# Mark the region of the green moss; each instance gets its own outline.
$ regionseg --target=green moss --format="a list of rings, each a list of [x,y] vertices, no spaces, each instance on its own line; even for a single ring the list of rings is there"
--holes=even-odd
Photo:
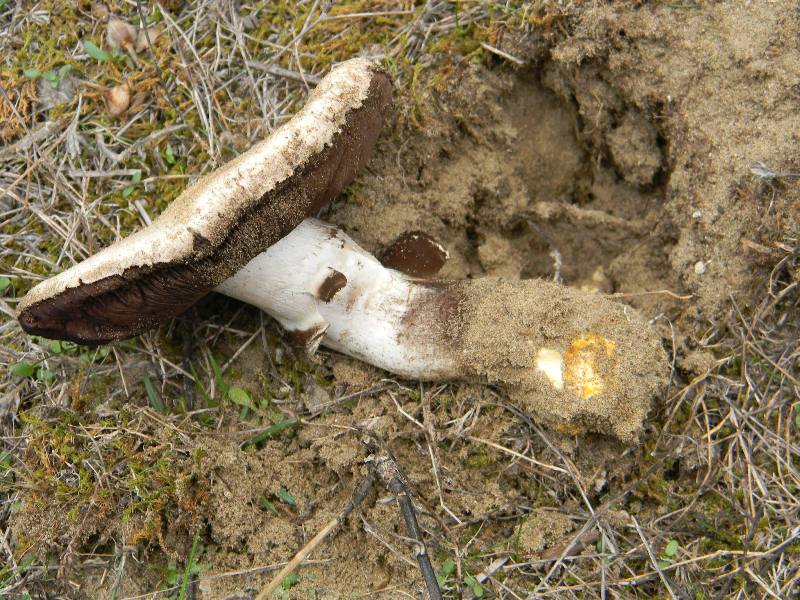
[[[125,523],[136,517],[141,529],[155,533],[167,512],[178,504],[177,493],[192,471],[184,456],[175,449],[177,443],[164,442],[130,430],[127,416],[123,410],[118,420],[91,423],[69,411],[63,411],[45,420],[28,411],[19,415],[27,431],[28,446],[22,459],[26,467],[21,474],[28,510],[66,515],[66,522],[58,526],[68,528],[90,511],[94,518],[120,519]],[[114,430],[115,435],[107,438],[105,434]],[[113,469],[113,477],[109,479],[108,468]],[[107,485],[112,479],[114,486]]]
[[[468,455],[464,461],[464,463],[468,468],[475,469],[480,469],[492,465],[496,462],[496,458],[482,445],[477,444],[470,447]]]

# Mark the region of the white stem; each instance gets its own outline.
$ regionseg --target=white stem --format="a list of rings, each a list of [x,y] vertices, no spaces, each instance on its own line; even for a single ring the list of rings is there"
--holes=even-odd
[[[387,268],[336,227],[315,219],[307,219],[288,235],[252,260],[232,277],[216,288],[218,292],[257,306],[278,320],[288,333],[312,353],[320,343],[328,347],[405,377],[424,379],[458,377],[455,359],[430,336],[413,335],[419,324],[412,313],[413,307],[425,303],[425,298],[438,293],[424,282],[409,279],[400,272]]]

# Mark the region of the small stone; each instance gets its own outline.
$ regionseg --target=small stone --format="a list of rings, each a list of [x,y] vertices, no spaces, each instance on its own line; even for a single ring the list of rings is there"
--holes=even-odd
[[[695,219],[699,219],[703,216],[703,212],[700,210],[695,210],[692,215],[692,218]]]
[[[695,263],[694,267],[694,271],[696,275],[703,275],[706,271],[706,264],[704,261],[700,260]]]
[[[688,352],[682,359],[679,359],[679,366],[695,377],[706,374],[712,370],[717,363],[716,357],[710,352],[697,350]]]

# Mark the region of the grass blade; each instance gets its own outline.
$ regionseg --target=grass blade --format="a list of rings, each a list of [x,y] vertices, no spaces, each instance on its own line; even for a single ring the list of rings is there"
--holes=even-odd
[[[270,426],[249,440],[242,444],[242,449],[251,445],[257,445],[285,430],[293,426],[298,422],[297,419],[292,418],[281,421]]]
[[[157,412],[163,414],[166,412],[165,407],[160,397],[151,380],[147,371],[144,371],[144,385],[151,407]]]
[[[221,396],[223,397],[227,395],[229,387],[225,381],[221,369],[213,355],[214,354],[209,353],[209,359],[214,375],[216,384],[220,391]]]
[[[199,539],[200,529],[198,528],[195,533],[188,561],[184,571],[181,586],[178,597],[179,600],[185,600],[190,576],[195,569],[195,559],[197,547]]]

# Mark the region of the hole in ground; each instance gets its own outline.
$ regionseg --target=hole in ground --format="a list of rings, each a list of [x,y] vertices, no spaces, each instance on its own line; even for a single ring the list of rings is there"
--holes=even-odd
[[[556,74],[541,71],[512,74],[477,68],[468,70],[441,103],[452,118],[430,117],[436,128],[420,131],[397,147],[383,148],[357,193],[332,209],[330,219],[342,226],[374,253],[406,231],[423,229],[447,246],[452,258],[441,273],[443,277],[458,278],[490,276],[557,279],[569,285],[607,292],[637,292],[677,287],[666,262],[671,241],[662,205],[667,174],[662,155],[666,141],[647,115],[620,102],[616,91],[616,106],[592,118],[587,117],[604,104],[601,91],[594,94],[592,107],[580,106],[583,95],[570,89],[567,81]]]

